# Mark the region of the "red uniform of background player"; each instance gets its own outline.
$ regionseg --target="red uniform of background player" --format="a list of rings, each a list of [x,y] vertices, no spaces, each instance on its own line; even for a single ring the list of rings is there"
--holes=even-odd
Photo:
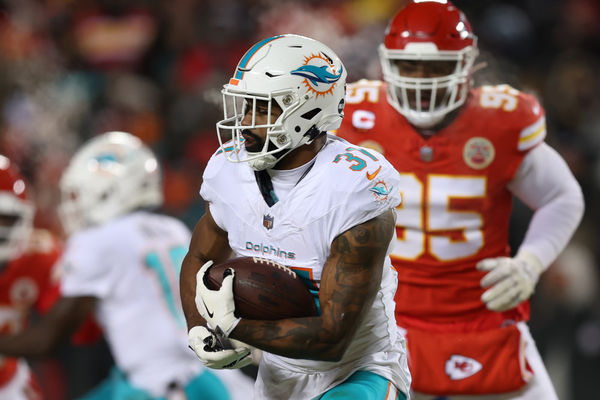
[[[385,154],[402,176],[401,191],[404,200],[397,210],[397,237],[392,256],[399,280],[396,314],[397,324],[406,331],[414,394],[413,399],[429,398],[433,395],[452,395],[451,400],[463,395],[483,395],[499,393],[494,399],[555,399],[556,395],[525,323],[529,318],[529,298],[539,277],[568,242],[583,213],[583,199],[580,188],[561,157],[543,142],[546,134],[544,111],[536,99],[506,85],[470,88],[469,81],[477,51],[477,39],[464,15],[448,1],[420,1],[410,3],[392,19],[380,50],[384,82],[363,80],[348,86],[345,118],[337,134],[353,143],[375,149]],[[515,257],[511,259],[508,244],[508,227],[513,194],[535,210],[528,232]]]
[[[20,331],[26,326],[32,307],[42,312],[49,307],[58,296],[58,288],[53,282],[51,269],[61,253],[57,242],[48,231],[32,230],[32,220],[35,206],[28,200],[26,183],[14,165],[5,156],[0,156],[0,334],[11,334]],[[2,356],[0,360],[0,400],[40,399],[41,394],[33,376],[24,360]]]

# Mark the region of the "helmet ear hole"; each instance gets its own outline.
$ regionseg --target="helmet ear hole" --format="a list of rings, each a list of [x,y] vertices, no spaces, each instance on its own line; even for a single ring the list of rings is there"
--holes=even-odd
[[[111,199],[118,190],[118,188],[114,185],[112,185],[108,187],[101,193],[100,194],[98,198],[100,202],[105,202]]]
[[[312,142],[321,132],[317,127],[313,125],[306,133],[305,136],[309,137],[308,138],[308,143]]]

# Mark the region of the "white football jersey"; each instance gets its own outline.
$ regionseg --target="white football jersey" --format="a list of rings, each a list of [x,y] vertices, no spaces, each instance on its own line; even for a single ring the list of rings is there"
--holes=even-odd
[[[124,372],[132,384],[147,391],[155,396],[163,395],[167,385],[172,381],[183,383],[197,374],[202,367],[195,355],[187,346],[187,331],[179,296],[179,272],[190,241],[190,233],[183,223],[171,217],[140,211],[99,226],[80,231],[69,238],[62,260],[63,274],[61,281],[61,294],[68,297],[93,296],[99,299],[96,317],[103,329],[117,366]]]
[[[215,153],[206,167],[200,194],[210,205],[210,210],[216,223],[227,232],[230,246],[238,256],[259,256],[277,261],[293,268],[315,294],[318,290],[323,267],[329,254],[332,242],[336,237],[350,228],[367,221],[398,205],[401,201],[401,194],[398,189],[399,175],[380,153],[357,146],[329,135],[326,146],[316,156],[313,166],[289,192],[270,208],[262,197],[253,171],[246,163],[229,163],[220,150]],[[362,321],[353,341],[339,363],[288,358],[264,353],[255,390],[255,398],[279,398],[302,399],[312,398],[339,384],[357,370],[372,371],[390,380],[401,390],[407,393],[410,382],[403,339],[398,335],[394,318],[394,295],[398,279],[388,256],[383,267],[381,287],[370,310]]]

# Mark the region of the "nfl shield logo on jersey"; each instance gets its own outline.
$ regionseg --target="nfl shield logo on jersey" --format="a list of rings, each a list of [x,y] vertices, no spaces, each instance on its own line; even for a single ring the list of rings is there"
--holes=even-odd
[[[272,229],[273,227],[274,217],[268,214],[263,216],[263,226],[267,229]]]
[[[424,146],[419,149],[420,154],[420,159],[425,162],[431,162],[433,159],[433,148],[429,146]]]

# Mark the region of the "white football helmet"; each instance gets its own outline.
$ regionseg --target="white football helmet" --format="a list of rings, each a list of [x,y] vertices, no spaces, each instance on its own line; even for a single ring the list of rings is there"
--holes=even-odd
[[[26,250],[28,241],[33,227],[34,207],[33,203],[29,200],[25,181],[16,167],[7,157],[0,155],[0,262],[5,262],[18,257]]]
[[[329,48],[318,41],[302,36],[289,34],[271,37],[258,42],[247,51],[238,64],[233,77],[223,88],[224,119],[216,124],[218,137],[223,151],[229,161],[238,162],[247,161],[254,170],[261,170],[271,168],[284,156],[292,150],[312,141],[320,132],[339,128],[343,117],[345,86],[347,73],[339,57]],[[253,152],[242,152],[244,139],[241,133],[243,129],[267,128],[267,136],[261,151]],[[256,124],[256,111],[257,101],[266,101],[269,115],[268,124]],[[271,111],[273,101],[284,111],[274,121]],[[252,113],[251,125],[243,126],[242,121],[247,111]]]
[[[413,125],[423,128],[429,128],[440,122],[447,114],[461,106],[467,98],[470,78],[475,60],[478,54],[477,39],[465,15],[449,1],[439,0],[426,1],[422,0],[418,1],[413,0],[397,13],[388,25],[383,43],[379,46],[379,54],[384,79],[388,85],[388,102]],[[454,71],[446,76],[417,78],[400,74],[397,64],[400,60],[424,61],[431,63],[446,61],[454,62]]]
[[[163,200],[162,183],[160,166],[153,152],[138,138],[128,133],[113,131],[94,137],[82,146],[72,158],[60,180],[61,200],[59,212],[65,232],[69,234],[86,227],[102,223],[139,208],[161,206]]]

